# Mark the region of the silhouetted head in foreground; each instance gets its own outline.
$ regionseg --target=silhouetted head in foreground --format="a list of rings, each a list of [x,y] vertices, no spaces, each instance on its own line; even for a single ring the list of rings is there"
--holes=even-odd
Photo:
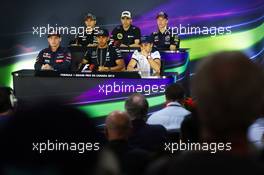
[[[128,114],[131,120],[138,119],[145,119],[143,118],[147,117],[149,105],[147,100],[146,100],[145,96],[139,93],[135,93],[128,97],[128,98],[125,103],[125,107],[126,111]]]
[[[101,144],[95,144],[100,141],[97,138],[97,133],[94,125],[87,115],[73,108],[67,106],[59,105],[53,102],[47,102],[22,111],[18,111],[8,122],[1,134],[1,157],[0,159],[2,168],[8,171],[7,174],[15,170],[20,173],[26,173],[45,174],[45,172],[48,174],[76,174],[91,173],[97,162],[97,153],[100,149]]]
[[[127,140],[129,136],[130,131],[132,126],[129,118],[127,113],[126,112],[118,111],[114,111],[110,113],[106,119],[105,124],[105,130],[106,136],[109,141],[114,140]]]
[[[179,84],[174,83],[174,84],[169,85],[166,87],[165,94],[166,99],[167,103],[171,102],[175,102],[176,101],[180,103],[182,103],[185,97],[185,92],[183,87]]]
[[[203,139],[206,139],[220,141],[225,141],[232,140],[236,138],[246,137],[247,128],[260,112],[263,99],[264,82],[263,73],[260,67],[252,62],[249,58],[242,53],[238,52],[223,52],[212,55],[207,58],[205,58],[199,66],[193,82],[193,92],[197,99],[197,104],[199,116],[201,122]]]

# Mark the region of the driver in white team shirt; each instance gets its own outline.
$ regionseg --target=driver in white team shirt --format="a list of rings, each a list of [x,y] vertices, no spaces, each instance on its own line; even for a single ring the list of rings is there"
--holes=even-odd
[[[160,55],[159,51],[154,51],[153,46],[153,41],[152,37],[148,36],[143,36],[142,38],[141,36],[140,51],[136,50],[133,54],[131,59],[127,67],[127,70],[130,71],[138,71],[140,72],[142,77],[145,77],[155,75],[155,76],[160,75],[161,61]]]

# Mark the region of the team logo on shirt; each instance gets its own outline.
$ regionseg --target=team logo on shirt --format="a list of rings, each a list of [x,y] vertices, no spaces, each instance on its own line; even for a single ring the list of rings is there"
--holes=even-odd
[[[44,62],[45,64],[49,64],[50,62],[50,60],[49,59],[45,59]]]
[[[44,54],[43,52],[43,57],[46,58],[51,58],[51,55],[50,54],[45,52]]]
[[[58,59],[64,58],[64,54],[63,53],[59,53],[57,56]]]
[[[175,36],[174,39],[175,42],[179,42],[179,40],[178,36]]]
[[[117,37],[119,40],[123,39],[123,34],[122,33],[118,33],[117,36]]]
[[[165,38],[165,41],[170,41],[170,36],[168,34]]]
[[[96,58],[97,56],[97,52],[96,51],[92,51],[91,56],[92,58]]]

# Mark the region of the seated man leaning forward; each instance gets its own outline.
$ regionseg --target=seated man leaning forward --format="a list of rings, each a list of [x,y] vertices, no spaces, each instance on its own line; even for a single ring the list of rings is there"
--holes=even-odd
[[[107,30],[105,29],[99,29],[97,36],[97,40],[98,44],[96,47],[91,47],[86,51],[83,61],[82,59],[82,64],[89,64],[89,69],[92,71],[98,71],[103,72],[116,71],[114,72],[123,71],[125,68],[125,64],[120,51],[119,49],[112,45],[108,45],[109,38],[109,34]]]
[[[34,66],[35,70],[39,71],[40,70],[46,70],[65,71],[70,71],[71,63],[71,54],[68,49],[60,46],[61,41],[61,37],[60,34],[55,31],[51,31],[48,35],[48,39],[49,47],[42,50],[40,52],[38,55]]]
[[[143,76],[160,75],[161,63],[161,59],[159,51],[153,49],[153,42],[152,37],[148,36],[144,36],[141,38],[140,51],[136,50],[133,54],[131,59],[127,67],[127,70],[130,71],[139,71],[141,74]]]

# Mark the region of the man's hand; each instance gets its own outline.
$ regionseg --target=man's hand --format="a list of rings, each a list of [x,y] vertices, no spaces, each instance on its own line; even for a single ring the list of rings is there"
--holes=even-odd
[[[48,64],[44,64],[43,66],[42,64],[41,70],[54,70],[53,67]]]
[[[103,72],[105,72],[110,71],[109,67],[99,66],[98,71]]]
[[[129,47],[127,45],[123,44],[121,44],[120,47]]]
[[[146,50],[142,50],[141,52],[143,56],[145,56],[147,59],[148,57],[150,54],[151,53],[144,51]]]
[[[98,45],[95,43],[91,44],[88,44],[87,47],[96,47]]]

